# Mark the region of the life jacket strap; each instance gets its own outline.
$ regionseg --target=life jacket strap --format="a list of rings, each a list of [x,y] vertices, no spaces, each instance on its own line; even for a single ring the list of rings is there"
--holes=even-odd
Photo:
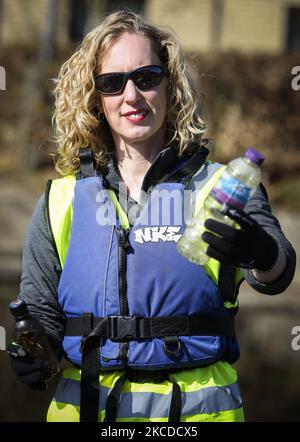
[[[226,336],[233,337],[236,335],[234,322],[234,318],[230,316],[226,317],[218,317],[203,315],[195,315],[191,316],[153,317],[121,316],[95,317],[91,318],[91,332],[89,337],[96,336],[118,341],[125,342],[140,339],[162,338],[170,336]],[[86,320],[84,316],[73,318],[67,318],[65,332],[65,336],[83,336],[83,333]]]
[[[99,345],[100,341],[98,337],[88,337],[92,329],[92,322],[93,314],[86,313],[82,318],[82,355],[81,379],[80,388],[81,392],[80,397],[80,422],[98,422],[99,392],[100,394],[99,383],[99,352],[100,354]]]
[[[191,178],[203,165],[209,152],[207,148],[203,145],[202,149],[195,152],[185,160],[183,164],[180,163],[180,166],[173,171],[156,182],[156,184],[170,182],[184,182],[184,183],[188,182]]]
[[[172,354],[177,354],[181,347],[178,336],[207,335],[217,335],[234,336],[234,322],[232,318],[217,318],[200,315],[194,316],[168,317],[156,317],[152,318],[112,316],[103,318],[95,317],[88,313],[78,318],[67,318],[65,336],[82,336],[82,361],[81,384],[80,422],[98,422],[99,397],[100,393],[99,382],[100,367],[99,362],[101,339],[104,337],[121,341],[157,337],[163,337],[165,351]],[[132,369],[128,368],[125,372],[117,381],[107,398],[105,422],[114,422],[117,416],[122,386],[126,375],[132,380],[136,374]],[[159,374],[159,378],[166,377],[173,383],[172,395],[169,413],[169,422],[179,422],[181,414],[181,393],[180,386],[169,375],[169,370]],[[146,376],[158,380],[157,375],[152,372],[145,370]],[[144,372],[137,377],[141,379],[145,376]]]
[[[82,354],[81,387],[80,412],[80,422],[98,422],[98,413],[100,396],[99,377],[100,370],[99,367],[99,351],[100,337],[91,335],[83,339]],[[106,401],[106,410],[104,422],[115,422],[119,406],[122,385],[127,377],[131,382],[141,382],[145,380],[145,375],[149,382],[161,382],[166,379],[170,380],[173,384],[171,401],[168,422],[179,422],[181,415],[181,392],[179,384],[171,378],[167,370],[159,371],[144,371],[138,372],[129,368],[124,372],[116,382],[109,394]]]
[[[101,339],[106,338],[125,342],[138,339],[148,339],[156,337],[164,338],[164,349],[167,354],[176,354],[182,349],[178,336],[235,336],[234,320],[230,317],[222,318],[201,315],[191,316],[165,317],[148,317],[122,316],[94,317],[89,312],[79,317],[67,318],[65,336],[82,336],[82,343],[81,347],[82,355],[80,422],[98,422],[99,393],[100,395],[99,381],[100,368],[99,362]],[[117,382],[107,398],[105,422],[112,422],[116,419],[122,386],[126,372]],[[179,385],[174,381],[170,379],[173,384],[171,404],[169,414],[169,422],[179,422],[181,413],[181,393]]]
[[[109,394],[106,401],[106,412],[104,422],[115,422],[117,415],[120,399],[121,393],[121,389],[126,377],[126,373],[124,373],[116,382]]]
[[[93,151],[89,148],[80,148],[79,150],[80,168],[82,176],[82,178],[85,178],[90,177],[94,175],[95,167],[96,164]]]
[[[170,379],[173,384],[171,402],[169,413],[169,417],[168,422],[173,422],[171,423],[180,422],[181,412],[181,390],[179,384],[171,379]]]

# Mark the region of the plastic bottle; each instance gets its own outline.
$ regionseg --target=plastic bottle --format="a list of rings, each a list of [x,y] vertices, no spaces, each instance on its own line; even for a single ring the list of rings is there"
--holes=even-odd
[[[14,357],[31,356],[40,359],[44,362],[43,380],[46,381],[50,380],[53,376],[59,372],[59,362],[49,343],[48,339],[43,326],[38,320],[29,314],[27,307],[24,301],[19,299],[10,303],[9,308],[16,321],[15,325],[13,341],[9,348],[10,355]]]
[[[209,194],[204,203],[204,212],[200,211],[186,227],[184,232],[177,244],[178,251],[189,260],[200,265],[205,265],[209,258],[206,252],[208,245],[202,238],[202,234],[205,230],[204,221],[209,218],[212,218],[232,226],[234,225],[234,221],[220,212],[229,207],[243,209],[250,197],[256,190],[261,180],[261,173],[260,166],[264,160],[264,156],[259,152],[249,147],[243,157],[232,160],[226,168],[217,183]]]

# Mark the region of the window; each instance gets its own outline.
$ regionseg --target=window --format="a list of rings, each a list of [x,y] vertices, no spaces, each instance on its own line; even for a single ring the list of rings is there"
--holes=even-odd
[[[71,41],[79,41],[83,38],[86,24],[88,10],[87,7],[87,0],[69,0],[69,8],[70,12],[69,21],[69,34]]]
[[[287,50],[291,52],[292,51],[300,51],[300,8],[292,7],[293,8],[289,8],[288,15],[288,19],[287,40]]]
[[[134,12],[138,13],[142,15],[144,11],[144,7],[145,1],[143,0],[108,0],[106,8],[107,12],[113,12],[117,10],[127,8]]]

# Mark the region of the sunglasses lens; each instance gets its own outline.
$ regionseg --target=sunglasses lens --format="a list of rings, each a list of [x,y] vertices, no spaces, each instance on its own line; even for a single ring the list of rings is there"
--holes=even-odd
[[[165,74],[165,72],[162,66],[147,66],[138,69],[128,74],[120,73],[111,73],[99,75],[95,77],[95,82],[97,91],[103,94],[117,94],[122,92],[124,88],[127,78],[131,78],[135,84],[140,90],[145,91],[150,89],[158,85],[162,80]]]
[[[158,66],[154,66],[150,67],[151,66],[139,69],[132,74],[132,77],[134,82],[139,89],[143,91],[148,90],[158,85],[161,81],[164,75],[164,71],[162,67]]]
[[[124,81],[124,75],[120,73],[111,73],[106,75],[104,74],[97,77],[96,77],[95,81],[97,90],[101,93],[106,94],[114,94],[119,92],[123,89]]]

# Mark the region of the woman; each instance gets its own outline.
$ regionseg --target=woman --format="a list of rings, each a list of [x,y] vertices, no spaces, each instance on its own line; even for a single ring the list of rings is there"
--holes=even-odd
[[[205,161],[208,153],[201,138],[205,127],[200,115],[198,96],[178,40],[173,33],[150,25],[142,17],[127,11],[121,11],[110,15],[95,29],[86,36],[81,46],[61,68],[55,91],[56,100],[54,118],[58,147],[55,159],[56,167],[64,178],[50,182],[33,215],[25,243],[20,295],[33,315],[43,323],[53,347],[59,358],[61,353],[72,364],[63,374],[48,413],[48,421],[244,421],[242,401],[236,372],[232,365],[240,356],[234,328],[238,289],[243,278],[259,292],[273,294],[283,291],[291,282],[295,266],[294,252],[273,216],[263,191],[258,189],[243,212],[228,214],[242,224],[237,237],[236,230],[210,220],[206,221],[212,232],[204,237],[209,244],[208,252],[213,258],[205,268],[193,264],[177,253],[176,244],[183,230],[183,219],[177,220],[184,190],[194,191],[191,201],[206,195],[216,182],[221,165]],[[12,358],[13,366],[21,381],[40,389],[44,381],[40,370],[44,362],[26,358]],[[162,213],[166,207],[167,220]]]

